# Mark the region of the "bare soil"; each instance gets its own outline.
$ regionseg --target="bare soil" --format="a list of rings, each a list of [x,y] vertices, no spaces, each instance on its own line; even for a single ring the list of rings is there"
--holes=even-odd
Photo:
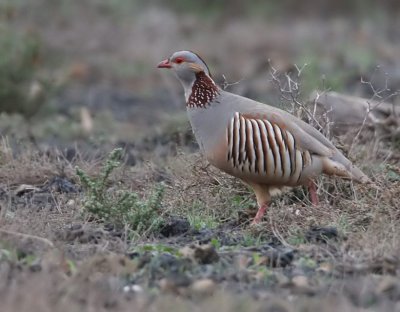
[[[384,311],[396,311],[400,299],[399,260],[399,168],[393,164],[374,173],[376,189],[344,182],[320,181],[321,205],[313,208],[302,190],[291,191],[275,201],[263,223],[255,228],[248,225],[256,210],[250,192],[232,179],[207,166],[201,156],[189,157],[184,155],[173,157],[162,165],[127,166],[115,174],[115,183],[124,183],[144,196],[157,183],[162,181],[167,185],[162,214],[165,223],[157,235],[128,238],[123,230],[86,218],[81,205],[84,193],[73,170],[75,164],[66,160],[38,154],[30,150],[2,162],[0,197],[1,201],[0,296],[4,311],[55,311],[96,309],[100,311],[157,310],[169,306],[183,311],[190,308],[216,310],[222,309],[282,311],[307,310],[335,311],[338,305],[346,311],[365,309]],[[96,172],[100,161],[75,159],[75,163]],[[207,225],[193,220],[214,220]],[[243,202],[239,204],[232,198],[240,198]]]

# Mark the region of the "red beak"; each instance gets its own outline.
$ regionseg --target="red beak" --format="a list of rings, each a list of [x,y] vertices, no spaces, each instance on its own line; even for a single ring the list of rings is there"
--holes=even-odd
[[[170,61],[169,63],[169,59],[166,59],[162,61],[158,64],[157,68],[170,68],[172,67]]]

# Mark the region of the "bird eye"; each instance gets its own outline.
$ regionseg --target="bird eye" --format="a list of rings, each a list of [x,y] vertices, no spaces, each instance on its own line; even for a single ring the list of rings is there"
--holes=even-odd
[[[178,57],[175,59],[175,63],[179,64],[183,62],[184,62],[184,59],[182,57]]]

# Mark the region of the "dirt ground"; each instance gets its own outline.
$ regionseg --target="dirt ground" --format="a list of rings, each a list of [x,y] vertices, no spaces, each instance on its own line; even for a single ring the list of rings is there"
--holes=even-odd
[[[1,175],[1,228],[0,269],[1,279],[0,294],[3,311],[81,311],[91,309],[102,311],[155,310],[185,310],[316,311],[359,311],[363,310],[394,311],[399,308],[400,292],[399,225],[400,171],[397,165],[389,165],[370,172],[376,184],[376,189],[341,181],[333,182],[327,179],[320,180],[321,205],[313,208],[302,190],[290,192],[275,200],[265,220],[260,226],[250,227],[249,222],[255,211],[254,199],[248,190],[232,179],[207,166],[200,155],[190,156],[185,153],[166,161],[166,165],[147,165],[121,168],[113,178],[113,183],[128,186],[144,196],[148,196],[148,190],[161,181],[166,185],[161,214],[165,223],[158,233],[128,238],[123,230],[88,218],[82,211],[82,200],[85,195],[72,168],[77,164],[95,174],[101,161],[76,159],[72,162],[58,157],[41,155],[34,151],[25,151],[21,155],[2,158]]]
[[[12,100],[39,106],[33,116],[31,109],[8,110],[1,106],[0,121],[0,312],[47,311],[347,311],[400,311],[400,142],[395,122],[389,124],[389,137],[370,125],[352,129],[338,137],[331,134],[332,141],[372,179],[372,186],[323,177],[317,180],[320,203],[316,208],[309,203],[307,190],[300,188],[289,190],[275,198],[262,223],[257,226],[249,226],[257,210],[253,193],[238,181],[209,166],[198,150],[185,115],[180,87],[173,77],[157,71],[153,66],[180,46],[199,50],[212,67],[217,81],[234,92],[275,105],[285,106],[281,91],[274,83],[267,57],[282,71],[294,72],[295,66],[311,60],[302,73],[300,101],[306,102],[313,89],[325,89],[399,105],[400,62],[399,19],[378,10],[373,17],[345,15],[325,19],[316,13],[296,18],[242,17],[238,1],[228,10],[196,11],[198,7],[181,9],[167,8],[154,0],[149,6],[120,2],[87,1],[80,6],[64,0],[59,7],[46,0],[36,0],[30,4],[16,3],[0,4],[0,25],[39,36],[42,48],[34,62],[39,74],[31,79],[42,84],[43,97]],[[164,192],[156,211],[160,223],[156,230],[141,230],[100,218],[86,209],[91,193],[77,174],[77,166],[90,177],[99,177],[111,151],[122,147],[122,164],[114,170],[104,187],[104,198],[114,200],[124,191],[136,194],[144,202],[151,199],[156,188],[162,186]]]

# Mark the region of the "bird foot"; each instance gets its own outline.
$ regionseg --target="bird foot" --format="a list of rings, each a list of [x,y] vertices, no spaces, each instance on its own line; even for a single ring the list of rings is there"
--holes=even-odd
[[[319,205],[319,201],[317,193],[317,189],[316,184],[312,181],[311,180],[308,186],[309,193],[310,197],[310,200],[313,206],[315,206]]]
[[[264,204],[259,207],[259,208],[256,215],[251,224],[252,226],[260,223],[268,207],[268,205],[266,204]]]

